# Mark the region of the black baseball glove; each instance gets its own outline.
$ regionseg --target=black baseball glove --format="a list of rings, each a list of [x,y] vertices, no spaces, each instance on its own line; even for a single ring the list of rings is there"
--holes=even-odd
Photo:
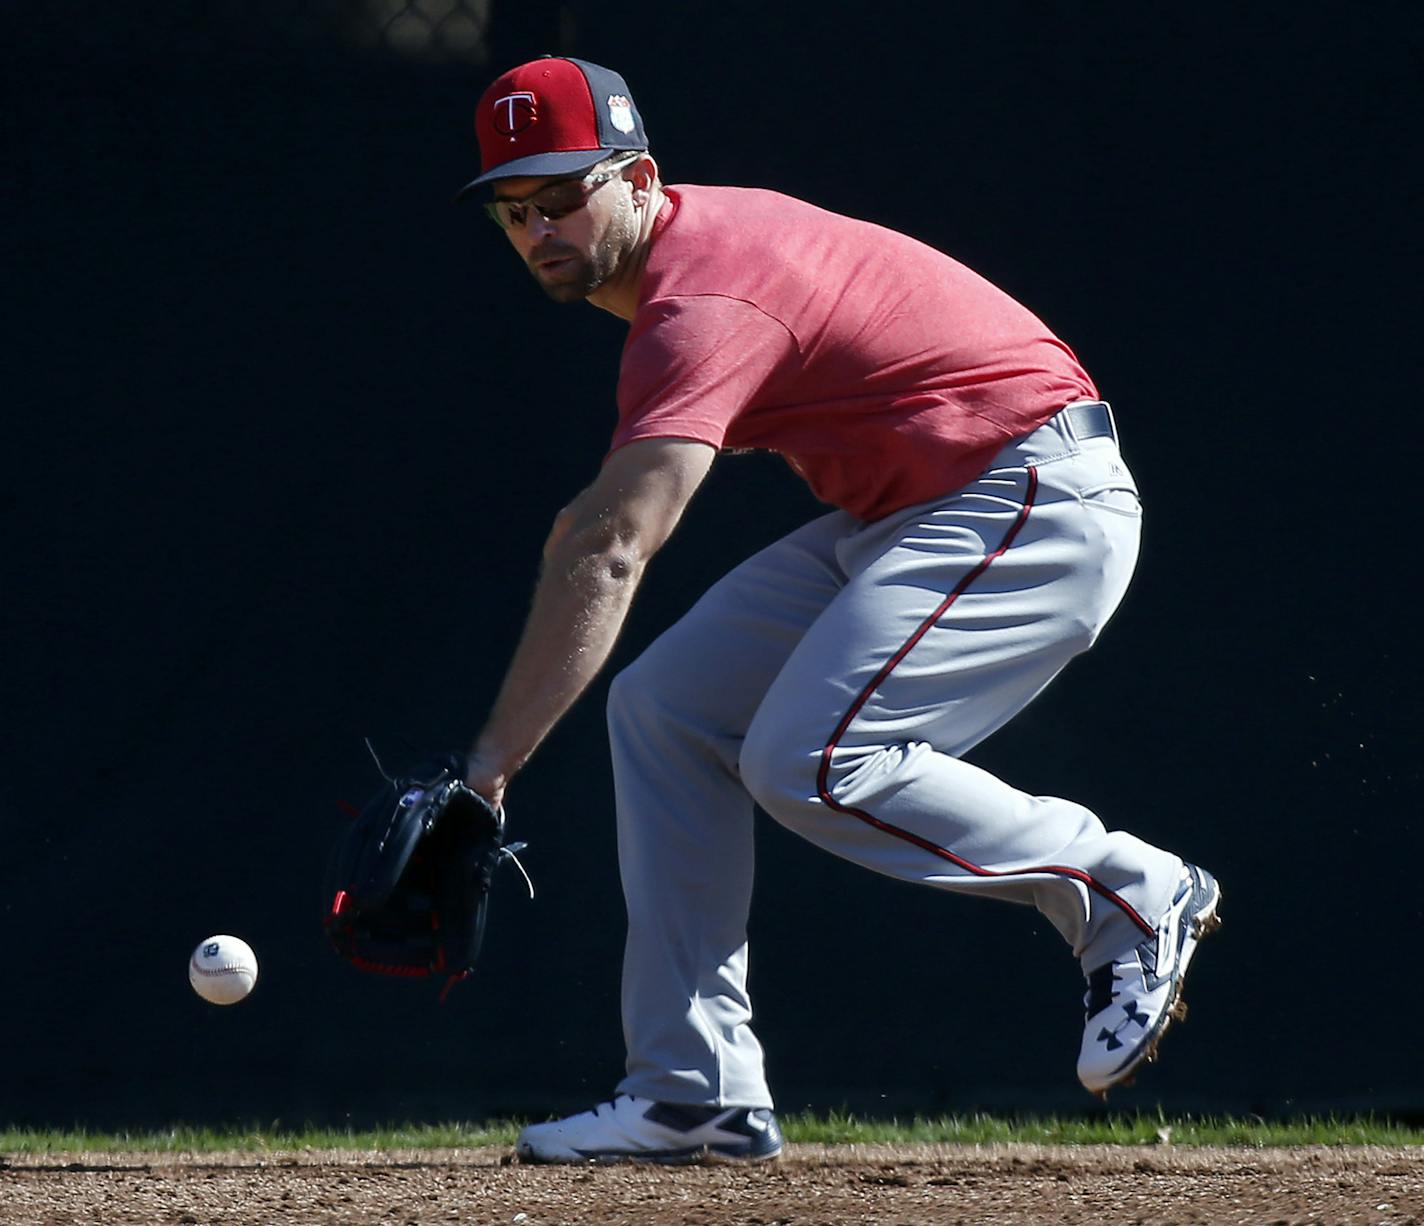
[[[427,761],[395,778],[381,771],[385,784],[343,834],[331,857],[324,928],[337,954],[362,971],[405,977],[445,976],[441,1000],[453,985],[471,974],[483,942],[494,870],[525,845],[506,846],[504,815],[464,783],[465,762],[460,755],[448,754]]]

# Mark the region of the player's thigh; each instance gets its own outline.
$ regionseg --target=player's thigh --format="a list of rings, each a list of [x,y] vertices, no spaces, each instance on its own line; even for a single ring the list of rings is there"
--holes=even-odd
[[[625,704],[707,729],[712,734],[741,736],[771,684],[806,631],[834,599],[846,580],[835,555],[836,543],[854,522],[842,512],[825,515],[766,547],[725,575],[615,679],[610,696],[611,718]]]
[[[850,764],[856,752],[922,741],[948,754],[962,754],[1017,713],[1090,643],[1122,591],[1104,578],[1104,555],[1111,545],[1098,518],[1072,490],[1034,483],[1024,469],[983,477],[946,502],[868,527],[841,542],[840,556],[849,580],[796,646],[764,698],[743,749],[743,776],[799,770],[801,787],[829,745]]]

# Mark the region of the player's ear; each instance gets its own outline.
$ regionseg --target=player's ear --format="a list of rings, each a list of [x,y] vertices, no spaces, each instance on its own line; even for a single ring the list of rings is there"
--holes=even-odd
[[[632,198],[635,205],[641,207],[646,204],[651,196],[653,187],[658,177],[657,163],[650,153],[643,153],[639,159],[630,166],[629,180],[632,185]]]

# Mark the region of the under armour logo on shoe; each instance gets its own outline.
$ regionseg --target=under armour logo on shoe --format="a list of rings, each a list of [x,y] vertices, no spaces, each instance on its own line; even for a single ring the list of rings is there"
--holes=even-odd
[[[1099,1042],[1105,1042],[1107,1050],[1114,1051],[1124,1046],[1124,1042],[1118,1037],[1129,1024],[1135,1022],[1143,1029],[1147,1028],[1151,1016],[1144,1011],[1139,1011],[1134,1002],[1128,1001],[1123,1007],[1126,1016],[1114,1029],[1102,1028],[1097,1038]]]

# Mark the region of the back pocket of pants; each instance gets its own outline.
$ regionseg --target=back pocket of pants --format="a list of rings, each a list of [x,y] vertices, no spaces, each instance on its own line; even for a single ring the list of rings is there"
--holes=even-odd
[[[1142,506],[1138,493],[1133,485],[1119,481],[1115,481],[1086,488],[1080,491],[1080,496],[1085,506],[1096,508],[1135,518],[1142,516]]]

